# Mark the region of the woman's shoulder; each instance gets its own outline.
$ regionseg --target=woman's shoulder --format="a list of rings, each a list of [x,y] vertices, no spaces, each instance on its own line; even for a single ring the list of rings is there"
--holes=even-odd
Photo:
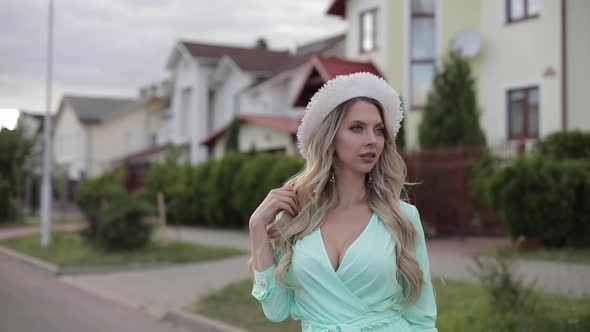
[[[417,211],[417,210],[416,206],[404,201],[400,200],[400,203],[399,203],[401,211],[407,215],[407,216],[412,217]]]

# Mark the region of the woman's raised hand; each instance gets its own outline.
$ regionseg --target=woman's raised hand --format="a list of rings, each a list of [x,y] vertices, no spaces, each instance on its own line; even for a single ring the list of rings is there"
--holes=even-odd
[[[299,207],[293,185],[284,185],[283,187],[272,189],[266,197],[254,212],[251,217],[249,223],[250,228],[256,228],[260,227],[264,229],[274,220],[276,216],[281,210],[284,211],[293,217],[295,217],[299,211]]]

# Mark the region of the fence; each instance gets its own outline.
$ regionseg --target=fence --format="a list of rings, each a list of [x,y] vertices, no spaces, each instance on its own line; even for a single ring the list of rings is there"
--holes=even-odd
[[[473,181],[473,168],[484,158],[486,146],[458,146],[458,147],[427,149],[409,153],[404,155],[408,171],[408,181],[420,183],[408,187],[408,194],[411,202],[419,208],[422,222],[436,229],[438,234],[449,235],[498,235],[502,233],[501,226],[501,220],[484,204],[482,200],[475,197],[471,188]],[[512,158],[507,153],[506,158]]]

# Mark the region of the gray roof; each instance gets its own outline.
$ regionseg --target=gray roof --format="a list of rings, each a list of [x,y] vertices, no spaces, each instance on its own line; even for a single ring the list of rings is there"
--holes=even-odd
[[[81,122],[85,123],[100,122],[108,121],[111,117],[131,111],[140,103],[136,99],[124,98],[101,97],[63,96],[63,102],[69,104]]]

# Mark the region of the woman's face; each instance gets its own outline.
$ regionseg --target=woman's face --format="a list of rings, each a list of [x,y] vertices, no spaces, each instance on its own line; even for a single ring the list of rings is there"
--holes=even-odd
[[[350,105],[336,133],[334,142],[335,148],[335,159],[336,167],[344,167],[362,173],[368,173],[376,164],[383,150],[385,138],[384,135],[385,129],[381,115],[377,107],[369,102],[363,101],[357,101]]]

